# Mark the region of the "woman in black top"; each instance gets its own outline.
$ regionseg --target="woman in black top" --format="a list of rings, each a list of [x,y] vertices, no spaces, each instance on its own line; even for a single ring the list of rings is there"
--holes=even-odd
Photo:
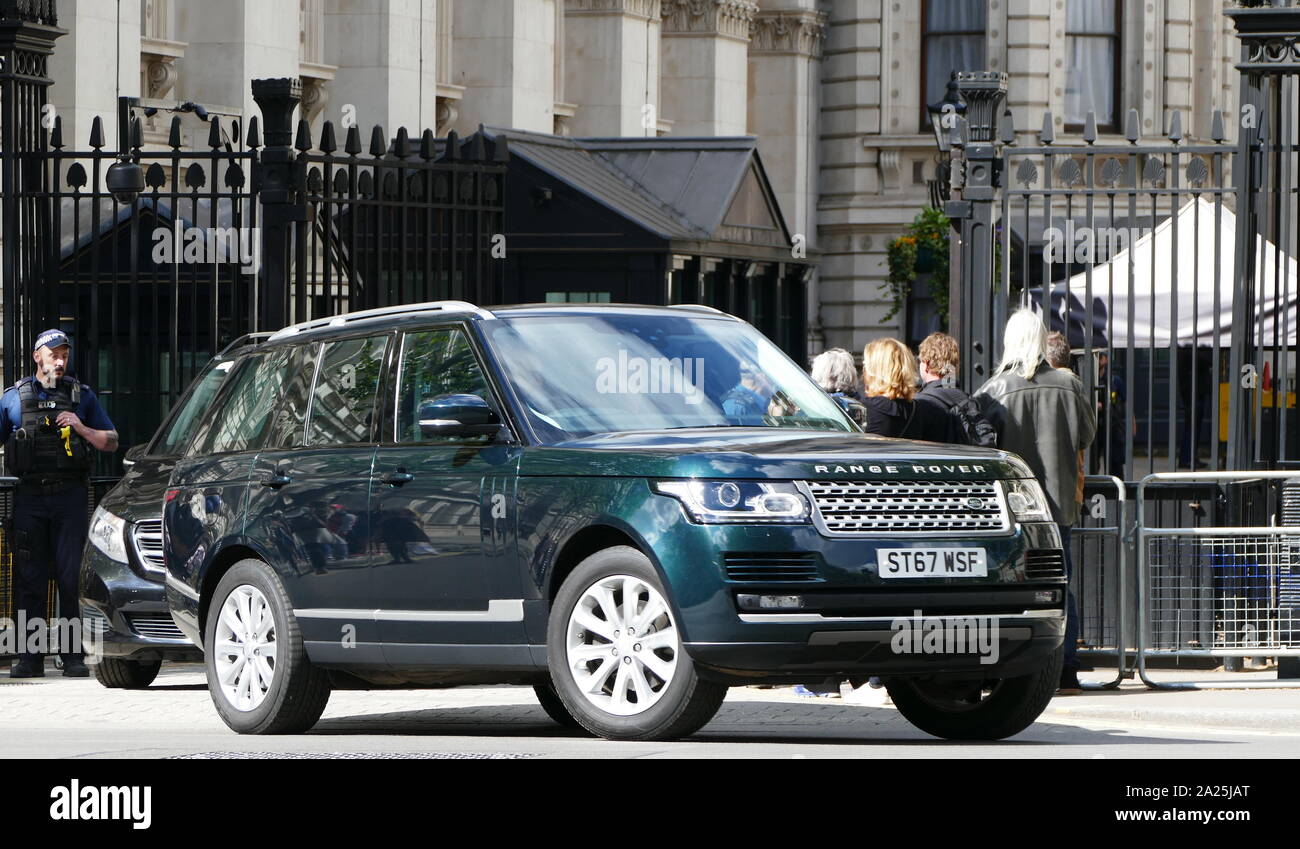
[[[883,338],[870,343],[864,348],[863,363],[863,383],[866,396],[867,420],[864,431],[875,435],[915,439],[925,432],[923,419],[934,414],[927,405],[919,405],[914,400],[917,388],[918,372],[915,360],[909,349],[897,339]]]

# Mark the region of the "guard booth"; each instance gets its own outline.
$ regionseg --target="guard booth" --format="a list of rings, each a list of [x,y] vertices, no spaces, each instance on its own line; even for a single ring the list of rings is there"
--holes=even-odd
[[[789,233],[752,136],[728,138],[571,138],[488,127],[489,137],[508,140],[511,153],[506,187],[506,300],[512,302],[618,302],[652,304],[701,303],[748,320],[801,365],[806,361],[807,287],[814,261],[803,248],[804,237]]]

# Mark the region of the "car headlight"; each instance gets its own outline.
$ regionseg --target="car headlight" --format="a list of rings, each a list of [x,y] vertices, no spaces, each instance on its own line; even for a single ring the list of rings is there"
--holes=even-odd
[[[811,513],[807,500],[792,482],[761,482],[718,480],[691,480],[687,481],[659,481],[654,484],[655,491],[678,498],[694,521],[702,523],[807,523]]]
[[[101,507],[97,507],[90,524],[89,540],[98,550],[113,561],[124,563],[128,562],[125,539],[126,521]]]
[[[1003,480],[1002,484],[1005,490],[1008,507],[1013,518],[1019,522],[1053,522],[1045,494],[1037,480],[1030,478],[1015,480]]]

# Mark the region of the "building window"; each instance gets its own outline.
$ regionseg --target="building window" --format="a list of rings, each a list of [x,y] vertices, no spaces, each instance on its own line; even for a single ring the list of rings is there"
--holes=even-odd
[[[923,11],[922,66],[924,98],[921,107],[921,124],[924,131],[930,127],[930,119],[925,105],[942,101],[953,71],[977,71],[986,69],[987,0],[925,0]]]
[[[1099,130],[1114,131],[1118,129],[1118,106],[1121,17],[1118,0],[1067,0],[1066,50],[1067,54],[1067,81],[1065,91],[1065,128],[1077,131],[1083,127],[1088,113],[1094,112]]]

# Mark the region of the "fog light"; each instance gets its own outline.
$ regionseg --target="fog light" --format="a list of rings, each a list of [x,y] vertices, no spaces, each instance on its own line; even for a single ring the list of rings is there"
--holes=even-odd
[[[738,607],[743,610],[796,610],[804,607],[804,601],[802,597],[797,595],[771,595],[741,594],[737,596]]]
[[[1048,590],[1046,591],[1039,591],[1035,592],[1034,599],[1034,603],[1044,604],[1055,603],[1059,601],[1060,597],[1060,590]]]

